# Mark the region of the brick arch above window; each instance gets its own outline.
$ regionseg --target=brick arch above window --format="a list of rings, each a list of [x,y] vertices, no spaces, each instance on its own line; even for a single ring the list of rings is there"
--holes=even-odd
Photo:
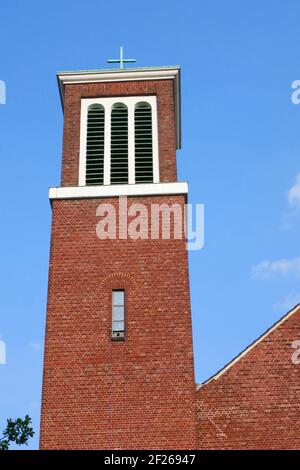
[[[123,272],[119,272],[117,273],[113,273],[106,276],[100,283],[100,288],[119,289],[132,288],[136,288],[137,284],[134,278],[128,274]]]

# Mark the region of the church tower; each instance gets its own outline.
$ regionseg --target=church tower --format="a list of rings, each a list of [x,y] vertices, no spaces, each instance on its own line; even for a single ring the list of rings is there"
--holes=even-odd
[[[61,184],[49,191],[52,210],[51,244],[44,363],[40,441],[40,449],[197,449],[195,389],[189,290],[188,258],[184,230],[175,220],[175,212],[184,209],[188,194],[187,183],[177,181],[176,149],[180,148],[180,68],[167,67],[65,72],[58,73],[58,82],[64,113],[64,125]],[[170,211],[170,238],[146,219],[156,211],[160,221]],[[138,235],[142,225],[145,233]]]

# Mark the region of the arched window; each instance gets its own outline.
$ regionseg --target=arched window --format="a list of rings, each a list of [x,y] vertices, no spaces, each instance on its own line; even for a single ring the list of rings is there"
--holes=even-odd
[[[113,290],[112,293],[112,339],[124,339],[125,333],[125,292],[122,288],[122,290]]]
[[[113,105],[111,116],[111,159],[110,161],[111,169],[110,184],[128,184],[128,111],[127,106],[122,103],[117,103]]]
[[[152,132],[152,115],[151,104],[144,102],[138,102],[135,107],[135,179],[135,183],[153,183],[153,155]]]
[[[86,156],[86,185],[103,185],[104,161],[104,106],[98,104],[89,105],[87,117],[87,133]]]
[[[160,182],[159,169],[159,157],[157,111],[157,103],[156,96],[148,95],[146,96],[132,96],[85,98],[81,100],[80,143],[79,178],[78,177],[79,186],[101,185],[106,186],[111,185],[143,183],[148,184]],[[122,188],[121,192],[126,190]],[[104,191],[103,187],[100,191]]]

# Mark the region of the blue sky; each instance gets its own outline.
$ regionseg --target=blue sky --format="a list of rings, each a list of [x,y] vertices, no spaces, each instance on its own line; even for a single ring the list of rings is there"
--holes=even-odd
[[[3,0],[1,4],[1,29],[0,79],[6,82],[8,103],[0,106],[1,205],[0,334],[7,347],[7,366],[0,365],[0,422],[4,428],[6,418],[31,414],[36,432],[39,422],[43,344],[47,283],[51,212],[47,195],[48,187],[59,184],[62,134],[62,115],[55,75],[56,71],[107,68],[106,59],[117,57],[119,45],[124,44],[126,56],[137,58],[137,66],[182,65],[182,116],[183,148],[178,153],[179,179],[189,181],[191,203],[205,203],[205,246],[203,250],[190,253],[190,271],[196,379],[199,383],[214,373],[284,314],[300,297],[300,260],[299,239],[300,217],[300,122],[300,107],[291,103],[291,83],[300,77],[300,58],[298,51],[300,32],[300,6],[297,0],[196,1],[154,0],[145,7],[140,1],[54,0],[50,2]],[[38,436],[32,440],[30,448],[38,448]]]

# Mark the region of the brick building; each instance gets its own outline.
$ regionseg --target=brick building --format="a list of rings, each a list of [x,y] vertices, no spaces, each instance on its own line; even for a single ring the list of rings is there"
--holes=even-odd
[[[189,289],[188,262],[183,225],[180,237],[167,239],[146,237],[134,239],[118,232],[125,229],[117,216],[116,225],[117,237],[102,239],[97,234],[98,211],[112,206],[118,215],[125,195],[129,206],[142,207],[151,213],[152,206],[163,205],[183,209],[187,196],[187,184],[178,182],[176,174],[176,150],[180,145],[180,71],[178,67],[61,73],[58,77],[64,110],[64,130],[61,187],[49,189],[52,208],[51,248],[45,346],[40,448],[122,448],[198,448]]]
[[[272,418],[276,414],[274,433],[295,423],[299,410],[295,403],[299,382],[296,369],[292,369],[285,347],[297,337],[298,311],[264,338],[237,362],[196,390],[194,378],[188,263],[184,225],[185,217],[184,207],[188,196],[187,183],[177,181],[176,149],[180,148],[180,67],[161,67],[58,73],[58,81],[64,113],[64,125],[61,184],[49,192],[52,209],[51,243],[45,345],[40,442],[41,449],[178,449],[271,447],[275,441],[266,437],[266,427],[270,431]],[[161,224],[165,208],[169,213],[169,236],[164,236]],[[147,217],[157,207],[159,227],[153,227]],[[286,439],[286,446],[296,447],[298,443],[289,430]],[[271,366],[272,355],[278,353],[277,340],[283,355],[278,357],[275,370]],[[131,215],[130,228],[124,214]],[[265,394],[266,387],[270,387],[272,394]],[[243,395],[245,383],[248,399]],[[261,401],[253,399],[261,394]]]
[[[300,437],[297,429],[300,413],[300,305],[298,305],[225,367],[203,384],[197,387],[197,401],[199,449],[300,449]]]

